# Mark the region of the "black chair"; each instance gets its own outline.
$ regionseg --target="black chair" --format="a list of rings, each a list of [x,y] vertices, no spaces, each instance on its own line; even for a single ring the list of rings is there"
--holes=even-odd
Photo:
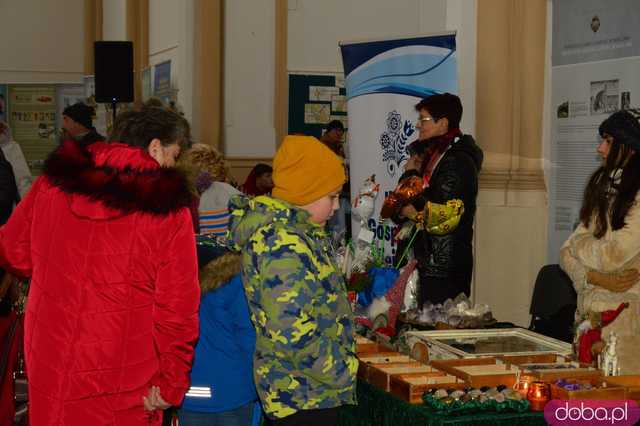
[[[573,329],[577,304],[577,296],[571,280],[563,270],[556,263],[542,267],[537,276],[530,308],[532,318],[529,329],[538,333],[570,343],[573,341]]]

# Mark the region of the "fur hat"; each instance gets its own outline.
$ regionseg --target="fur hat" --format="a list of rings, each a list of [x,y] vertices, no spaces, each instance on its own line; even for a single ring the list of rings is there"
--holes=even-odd
[[[606,134],[612,137],[616,142],[624,144],[632,148],[636,151],[640,152],[640,110],[636,109],[629,109],[616,112],[603,121],[599,128],[599,133],[602,138]]]
[[[81,102],[76,103],[67,107],[63,110],[63,115],[66,115],[74,121],[89,129],[93,128],[92,122],[92,118],[94,114],[94,109],[91,107]]]
[[[272,192],[273,196],[297,206],[302,206],[312,203],[333,191],[341,188],[346,181],[345,169],[342,159],[316,138],[311,136],[286,136],[275,156],[273,162],[273,174],[274,188]]]

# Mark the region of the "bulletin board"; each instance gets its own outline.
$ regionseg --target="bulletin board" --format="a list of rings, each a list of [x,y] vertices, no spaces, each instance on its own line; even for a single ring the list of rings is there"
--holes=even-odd
[[[328,122],[336,119],[342,121],[345,128],[348,129],[346,103],[346,92],[344,86],[344,80],[341,76],[331,75],[289,74],[289,95],[288,134],[298,133],[320,137],[324,128]]]

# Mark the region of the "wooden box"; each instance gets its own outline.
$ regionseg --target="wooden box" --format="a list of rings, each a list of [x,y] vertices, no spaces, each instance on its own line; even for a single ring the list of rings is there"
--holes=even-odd
[[[544,354],[518,355],[506,355],[498,356],[497,358],[508,364],[521,365],[519,364],[546,363],[558,363],[571,361],[568,357],[561,355],[549,353]]]
[[[435,375],[428,373],[411,373],[409,374],[395,374],[390,377],[390,384],[389,389],[390,393],[407,402],[414,404],[419,404],[423,403],[422,397],[425,391],[435,388],[458,389],[464,389],[467,385],[455,376],[445,374],[439,375]]]
[[[361,336],[356,336],[355,340],[356,346],[356,352],[358,355],[362,354],[377,353],[382,351],[382,347],[377,343],[371,340]]]
[[[591,384],[595,388],[588,390],[580,390],[570,391],[558,386],[554,383],[551,383],[551,398],[565,400],[622,400],[626,399],[626,388],[621,386],[611,384],[607,384],[603,378],[576,378],[566,380],[570,383],[574,383]]]
[[[610,376],[604,377],[604,380],[608,385],[625,387],[627,391],[627,399],[631,399],[636,401],[640,403],[640,376],[636,375],[625,375],[623,376]]]
[[[495,386],[504,385],[510,387],[514,385],[516,380],[516,374],[518,370],[516,366],[504,363],[496,358],[490,357],[485,358],[463,359],[437,360],[432,361],[430,365],[439,370],[444,371],[464,381],[471,387]]]
[[[553,354],[540,354],[536,355],[514,356],[502,356],[497,358],[506,363],[514,365],[520,369],[524,375],[531,376],[537,380],[549,383],[565,378],[587,378],[592,377],[596,378],[601,377],[602,374],[600,370],[588,365],[573,361],[567,357]]]
[[[422,373],[426,375],[441,376],[445,374],[435,370],[431,367],[418,362],[410,362],[408,363],[370,364],[368,372],[368,382],[373,385],[385,391],[389,391],[390,381],[391,375],[404,374]]]
[[[368,381],[368,375],[370,364],[408,363],[414,362],[416,361],[409,357],[396,352],[379,352],[381,353],[367,354],[359,356],[358,378]]]

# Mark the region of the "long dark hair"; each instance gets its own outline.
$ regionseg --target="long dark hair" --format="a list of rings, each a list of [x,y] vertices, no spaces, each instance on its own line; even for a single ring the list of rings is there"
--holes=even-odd
[[[603,166],[599,167],[590,178],[584,192],[583,201],[580,213],[580,220],[585,227],[589,226],[592,220],[595,220],[594,235],[598,239],[604,236],[608,229],[608,218],[614,231],[622,228],[625,224],[625,218],[629,210],[634,204],[637,193],[640,187],[640,155],[636,155],[635,150],[627,145],[612,139],[610,149]],[[619,184],[614,183],[613,174],[621,168],[622,172]]]

